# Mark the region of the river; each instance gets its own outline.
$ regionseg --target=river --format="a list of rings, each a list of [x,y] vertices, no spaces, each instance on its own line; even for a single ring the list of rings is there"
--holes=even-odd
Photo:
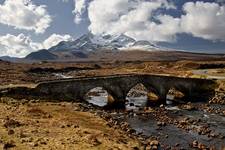
[[[138,97],[128,97],[127,99],[125,111],[130,111],[135,112],[130,115],[119,114],[115,115],[115,119],[118,119],[118,121],[124,121],[128,123],[136,132],[141,134],[146,137],[150,137],[154,136],[158,138],[161,143],[163,143],[164,147],[177,147],[187,149],[191,149],[191,143],[196,140],[208,146],[212,146],[218,149],[222,149],[222,146],[225,146],[225,138],[213,138],[206,135],[199,135],[196,131],[192,130],[186,130],[179,128],[173,124],[168,124],[163,127],[158,127],[158,122],[155,117],[150,114],[144,116],[142,115],[138,115],[140,110],[147,106],[147,96],[140,96]],[[176,120],[181,120],[187,118],[197,120],[201,120],[200,123],[194,124],[190,126],[190,128],[197,129],[205,126],[209,126],[213,133],[220,136],[225,137],[225,116],[213,113],[209,113],[203,110],[189,110],[179,109],[178,106],[172,104],[172,102],[168,100],[166,104],[170,104],[164,107],[167,111],[167,116]],[[98,96],[89,96],[88,102],[102,107],[107,105],[107,93],[100,89],[96,89],[96,91],[100,91]],[[219,108],[225,110],[225,105],[212,105],[212,107]]]

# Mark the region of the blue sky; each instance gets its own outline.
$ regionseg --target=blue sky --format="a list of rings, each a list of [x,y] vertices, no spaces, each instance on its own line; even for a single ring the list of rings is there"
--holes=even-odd
[[[36,40],[41,42],[42,41],[49,37],[50,35],[54,33],[61,34],[69,34],[74,37],[77,37],[88,31],[88,23],[84,22],[81,23],[83,24],[78,24],[80,25],[74,23],[74,14],[73,16],[72,11],[74,8],[74,2],[71,0],[66,3],[60,0],[33,0],[33,3],[37,5],[46,5],[49,13],[53,18],[53,20],[50,27],[46,30],[44,34],[36,34],[32,31],[20,30],[15,30],[14,27],[8,26],[0,23],[0,35],[3,35],[8,33],[12,34],[16,34],[23,33],[32,36],[32,39]],[[2,3],[6,0],[0,0],[0,4],[4,4]]]
[[[194,52],[221,53],[225,53],[225,7],[224,0],[206,0],[202,1],[194,0],[154,0],[156,1],[147,0],[66,0],[0,0],[0,56],[6,55],[22,57],[33,51],[43,48],[48,48],[63,40],[73,40],[86,33],[91,32],[95,34],[119,34],[123,33],[138,40],[147,40],[162,46],[175,49],[179,49]]]

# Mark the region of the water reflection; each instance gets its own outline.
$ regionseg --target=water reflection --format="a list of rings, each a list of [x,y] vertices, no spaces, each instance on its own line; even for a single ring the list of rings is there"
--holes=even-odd
[[[127,95],[126,100],[125,106],[126,110],[136,110],[138,111],[139,109],[144,107],[147,106],[148,99],[147,96],[148,91],[144,85],[140,83],[141,84],[138,84],[131,89],[130,90]]]
[[[127,98],[127,102],[125,103],[126,105],[126,109],[129,110],[139,110],[139,109],[147,106],[147,96],[142,96],[138,97],[131,97]]]
[[[138,110],[148,106],[149,103],[152,103],[150,102],[148,102],[147,92],[145,91],[135,90],[131,90],[133,91],[129,92],[127,97],[126,100],[125,106],[126,110],[133,110],[138,111]],[[108,103],[108,97],[109,95],[107,91],[100,87],[98,87],[89,91],[86,95],[86,100],[90,103],[97,106],[102,107],[106,106]],[[171,107],[172,107],[176,104],[174,104],[175,97],[172,95],[167,95],[167,99],[166,104]]]
[[[93,89],[88,92],[86,96],[87,97],[87,101],[92,104],[97,106],[102,107],[106,106],[108,103],[108,92],[101,87],[97,87]]]
[[[146,89],[142,84],[138,84],[138,85],[131,89],[128,93],[126,99],[125,106],[126,110],[133,110],[138,111],[138,110],[148,106],[151,102],[148,97],[148,93]],[[108,92],[101,87],[96,87],[88,92],[86,95],[86,100],[90,103],[97,106],[102,107],[106,106],[108,103],[109,96]],[[167,95],[167,99],[166,101],[167,107],[172,107],[176,105],[177,103],[182,102],[175,97],[177,96],[170,93],[168,94]]]

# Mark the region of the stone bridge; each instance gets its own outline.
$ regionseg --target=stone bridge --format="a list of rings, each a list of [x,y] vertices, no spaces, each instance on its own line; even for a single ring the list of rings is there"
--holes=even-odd
[[[159,98],[160,103],[165,103],[167,94],[170,89],[174,88],[184,94],[186,100],[191,101],[202,98],[208,98],[214,94],[215,90],[216,82],[213,80],[200,79],[190,78],[185,78],[169,76],[153,75],[137,75],[133,74],[131,75],[126,75],[104,76],[98,77],[76,78],[59,80],[42,82],[34,89],[36,93],[45,96],[52,96],[58,99],[80,100],[84,100],[86,94],[92,89],[97,87],[101,87],[109,93],[113,98],[116,103],[125,103],[126,96],[131,89],[138,84],[143,84],[147,90],[154,92]]]

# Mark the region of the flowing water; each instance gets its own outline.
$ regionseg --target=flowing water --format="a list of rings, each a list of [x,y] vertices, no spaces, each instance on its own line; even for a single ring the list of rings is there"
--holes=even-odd
[[[178,142],[179,143],[181,147],[187,148],[191,148],[190,145],[194,140],[196,140],[200,142],[209,146],[216,146],[217,149],[222,149],[222,146],[225,146],[225,139],[214,138],[210,138],[205,135],[200,135],[196,132],[190,131],[186,131],[177,127],[173,125],[167,125],[159,130],[158,131],[157,121],[155,120],[150,116],[144,118],[141,116],[136,115],[138,116],[133,117],[125,118],[127,122],[131,125],[132,128],[141,133],[147,136],[151,136],[153,135],[159,138],[161,142],[165,145],[175,146]],[[175,118],[179,118],[177,117],[183,118],[187,117],[195,119],[201,119],[203,124],[206,124],[210,126],[210,129],[214,130],[216,134],[220,134],[225,135],[225,117],[219,115],[211,114],[206,113],[201,111],[190,111],[177,109],[176,107],[173,107],[173,109],[168,108],[170,110],[168,115],[172,116]],[[195,127],[198,128],[198,126]]]
[[[98,106],[102,107],[107,105],[108,101],[108,93],[100,87],[98,87],[93,89],[89,92],[96,93],[94,94],[88,95],[87,97],[87,101],[92,104]]]
[[[53,75],[58,78],[62,79],[66,79],[73,78],[73,76],[69,76],[65,75],[62,73],[54,73]]]
[[[136,132],[141,133],[146,137],[155,136],[159,138],[160,142],[164,144],[165,147],[166,145],[175,146],[178,142],[180,147],[187,149],[191,149],[190,144],[195,140],[199,141],[204,144],[210,146],[214,145],[218,149],[222,149],[222,146],[225,146],[225,139],[217,138],[212,138],[205,135],[200,135],[196,132],[192,131],[186,131],[175,126],[169,124],[164,127],[159,129],[157,125],[157,121],[153,119],[153,116],[149,115],[144,117],[140,115],[135,115],[131,117],[125,116],[119,118],[124,121],[128,122],[132,128],[136,130]],[[207,124],[213,130],[215,134],[219,134],[225,136],[225,117],[217,114],[208,113],[203,111],[197,110],[191,110],[191,111],[179,109],[177,106],[173,105],[171,99],[174,97],[168,96],[167,104],[166,108],[168,111],[168,116],[178,119],[178,120],[187,117],[193,119],[201,119],[202,124],[205,125]],[[141,107],[142,108],[147,105],[147,96],[141,96],[137,97],[127,97],[126,108],[128,110],[133,110],[137,113]],[[104,92],[101,91],[98,96],[89,96],[88,101],[94,105],[103,106],[107,105],[107,98],[108,94],[104,91]],[[219,105],[214,105],[213,107],[217,108],[219,107],[225,111],[225,106]],[[199,126],[194,126],[192,127],[199,128]],[[102,89],[96,89],[97,92]]]

